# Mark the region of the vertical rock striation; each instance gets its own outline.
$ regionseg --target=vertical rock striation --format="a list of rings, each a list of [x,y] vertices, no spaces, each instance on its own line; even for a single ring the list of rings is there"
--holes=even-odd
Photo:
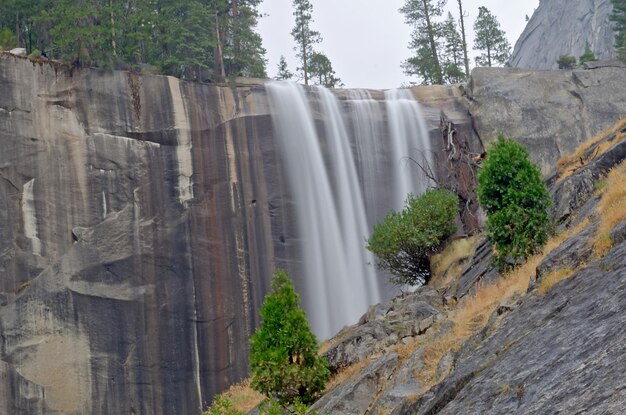
[[[0,371],[3,413],[127,413],[146,414],[197,413],[215,392],[247,374],[247,338],[257,323],[257,312],[274,264],[273,236],[283,230],[280,174],[273,153],[269,118],[256,108],[251,88],[220,88],[184,83],[172,78],[90,70],[77,71],[46,64],[40,65],[5,55],[0,58],[0,201],[0,302]]]
[[[612,11],[612,0],[542,0],[516,43],[509,62],[512,67],[528,69],[558,69],[557,60],[561,55],[571,55],[578,57],[583,54],[587,43],[599,59],[606,59],[614,56],[614,34],[609,17]]]

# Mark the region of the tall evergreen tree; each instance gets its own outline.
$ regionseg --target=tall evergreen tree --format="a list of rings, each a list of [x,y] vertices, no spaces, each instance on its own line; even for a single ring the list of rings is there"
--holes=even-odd
[[[613,22],[615,35],[615,45],[617,57],[626,63],[626,0],[612,0],[613,6],[613,10],[610,19]]]
[[[260,35],[255,31],[260,15],[258,7],[262,0],[229,0],[226,15],[226,22],[221,32],[224,37],[222,44],[225,70],[227,76],[266,77],[266,61],[265,57],[266,51],[263,47]]]
[[[476,57],[476,63],[481,66],[493,66],[498,64],[503,65],[508,61],[511,48],[505,33],[500,27],[500,25],[495,16],[485,7],[480,6],[478,17],[474,24],[475,36],[474,50],[484,51],[480,56]]]
[[[416,75],[420,77],[424,83],[443,84],[444,80],[442,66],[438,55],[442,36],[441,24],[436,22],[436,19],[442,15],[446,0],[406,0],[405,4],[399,11],[405,15],[405,22],[413,26],[413,30],[409,47],[414,51],[415,55],[403,63],[404,72],[408,75]]]
[[[462,0],[457,0],[459,8],[459,16],[460,32],[462,41],[463,53],[464,57],[465,77],[469,77],[470,73],[469,64],[468,50],[466,38],[465,26],[465,22],[464,20],[467,15],[464,11],[462,3]]]
[[[457,83],[462,82],[465,77],[465,75],[462,69],[463,63],[463,42],[461,36],[457,30],[456,21],[450,12],[442,27],[442,32],[444,39],[443,67],[442,67],[444,74],[444,81],[451,83]]]
[[[301,72],[305,85],[309,84],[309,61],[314,52],[313,46],[322,41],[320,33],[311,29],[310,25],[313,21],[312,14],[313,8],[310,0],[293,0],[293,5],[294,9],[293,14],[295,17],[295,25],[291,33],[297,45],[294,49],[297,51],[296,56],[300,59],[301,65],[297,70]]]
[[[108,0],[57,0],[52,7],[46,8],[41,18],[49,27],[49,33],[52,40],[52,47],[55,57],[75,62],[76,64],[87,65],[110,66],[112,62],[113,51],[111,40],[112,26],[110,18],[112,10]]]
[[[313,401],[323,389],[330,373],[327,367],[327,360],[319,356],[317,340],[311,331],[304,312],[300,306],[300,299],[285,270],[277,270],[272,281],[272,290],[265,298],[260,312],[262,320],[261,324],[250,340],[250,360],[252,380],[252,388],[283,403],[292,403],[297,399],[306,403]]]
[[[149,64],[154,66],[163,73],[192,78],[198,77],[201,72],[214,72],[213,77],[219,79],[228,75],[265,76],[265,53],[256,26],[260,14],[257,9],[262,0],[34,0],[1,0],[0,5],[0,28],[6,36],[7,30],[15,34],[16,43],[30,51],[36,48],[47,52],[49,56],[57,59],[98,66]],[[214,64],[206,57],[215,54]]]
[[[15,46],[24,47],[29,52],[38,47],[40,34],[37,29],[36,19],[42,11],[46,2],[43,0],[2,0],[0,3],[0,28],[4,27],[8,29],[13,33],[15,41]]]
[[[289,71],[285,57],[282,54],[278,65],[278,71],[275,79],[280,80],[288,80],[293,78],[293,72]]]

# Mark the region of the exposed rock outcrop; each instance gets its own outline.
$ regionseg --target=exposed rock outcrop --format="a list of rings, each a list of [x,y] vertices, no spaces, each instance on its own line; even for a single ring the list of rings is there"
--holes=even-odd
[[[614,53],[614,33],[609,19],[612,9],[612,0],[542,0],[516,43],[509,62],[511,67],[530,69],[555,69],[559,67],[556,62],[560,55],[571,55],[578,57],[583,54],[587,43],[599,59],[604,59],[612,57]]]
[[[586,177],[593,188],[614,167],[626,159],[626,155],[619,150],[624,138],[598,155],[590,146],[592,157],[586,160],[586,166],[577,170],[568,178],[553,185],[552,192],[558,205],[563,193],[555,192],[568,180],[572,190],[585,195],[570,211],[569,219],[563,226],[576,226],[576,231],[540,260],[536,269],[522,268],[531,274],[524,281],[530,281],[527,295],[519,291],[494,307],[490,318],[470,338],[462,338],[451,328],[463,320],[454,318],[454,304],[437,314],[437,323],[429,332],[415,338],[409,354],[401,352],[405,346],[401,343],[365,342],[360,353],[367,365],[335,387],[315,407],[332,413],[429,414],[534,414],[557,413],[620,414],[626,406],[626,379],[622,374],[626,369],[626,339],[622,334],[626,304],[626,221],[619,222],[610,233],[612,249],[602,258],[593,256],[593,240],[602,219],[595,210],[598,205],[597,196],[585,192],[588,183],[580,178]],[[499,279],[520,278],[514,275],[502,277],[487,263],[489,247],[480,244],[457,283],[452,282],[453,291],[461,297],[480,289],[480,284],[492,284]],[[377,369],[385,352],[400,358],[381,385],[370,386],[361,375]],[[544,279],[548,273],[568,269],[573,275],[548,289],[539,290],[534,278]],[[344,330],[334,347],[339,350],[357,342],[361,324]],[[331,406],[338,396],[348,400],[356,397],[346,393],[353,390],[361,391],[356,406],[368,411],[343,411],[351,406],[343,401],[341,407]],[[427,287],[401,300],[423,302],[422,295],[430,293]],[[601,144],[616,139],[614,134],[596,142]],[[588,169],[597,169],[597,175],[589,176]],[[435,381],[429,384],[429,376],[434,376]],[[453,347],[455,341],[462,341],[461,345]],[[446,353],[432,353],[443,348]]]
[[[614,67],[601,67],[592,70],[538,71],[515,69],[496,69],[478,68],[474,70],[468,86],[467,95],[470,101],[470,109],[476,129],[485,145],[495,140],[500,132],[519,141],[529,149],[532,161],[538,164],[546,177],[556,173],[556,163],[561,156],[572,153],[580,144],[612,126],[626,114],[626,69]]]
[[[619,244],[603,260],[588,266],[554,288],[548,294],[531,296],[503,318],[494,334],[474,348],[467,350],[456,359],[454,372],[439,385],[415,403],[406,407],[407,413],[424,414],[452,414],[465,413],[498,414],[504,413],[535,414],[556,413],[619,414],[626,405],[626,379],[623,375],[626,365],[623,357],[626,352],[626,340],[622,334],[624,319],[623,309],[626,305],[626,244]]]

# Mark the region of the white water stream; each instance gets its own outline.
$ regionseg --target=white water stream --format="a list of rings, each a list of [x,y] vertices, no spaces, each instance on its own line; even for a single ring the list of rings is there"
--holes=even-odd
[[[291,277],[303,280],[303,304],[315,333],[321,339],[329,338],[345,325],[355,323],[370,305],[381,301],[381,282],[374,268],[374,258],[365,248],[365,242],[373,225],[390,209],[400,209],[408,192],[421,193],[428,185],[420,171],[408,158],[430,157],[428,139],[417,103],[408,91],[387,91],[385,105],[372,99],[366,91],[351,91],[344,105],[327,89],[316,87],[310,94],[316,98],[312,103],[302,87],[294,83],[273,82],[266,85],[271,104],[277,140],[294,200],[301,246],[304,275]]]

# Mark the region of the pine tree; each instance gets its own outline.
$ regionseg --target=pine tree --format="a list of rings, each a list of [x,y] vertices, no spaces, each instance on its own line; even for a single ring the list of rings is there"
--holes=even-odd
[[[293,78],[293,73],[288,70],[287,63],[285,58],[282,54],[278,65],[278,71],[275,79],[280,80],[288,80]]]
[[[399,11],[405,15],[405,22],[413,26],[413,31],[411,36],[410,49],[414,50],[415,55],[403,63],[404,72],[408,75],[416,75],[420,77],[425,84],[443,84],[444,80],[442,67],[439,57],[439,52],[442,35],[441,24],[437,23],[436,19],[442,15],[446,0],[406,0],[405,4]]]
[[[223,50],[226,76],[266,77],[266,60],[265,56],[266,52],[262,45],[262,37],[255,31],[260,15],[257,9],[262,0],[230,0],[226,16],[230,23],[226,25],[224,46]]]
[[[500,25],[495,16],[485,7],[480,6],[478,17],[474,24],[475,36],[474,50],[484,51],[480,56],[476,57],[476,63],[481,66],[493,66],[498,64],[503,65],[508,61],[510,54],[510,45],[503,30],[501,30]]]
[[[443,68],[444,76],[444,80],[449,83],[457,83],[462,82],[465,77],[465,75],[462,69],[463,61],[463,42],[461,36],[456,28],[456,22],[450,12],[442,27],[442,32],[444,39]]]
[[[315,52],[311,55],[309,68],[310,78],[314,83],[330,88],[339,87],[343,85],[340,79],[336,77],[330,61],[326,55],[318,52]]]
[[[594,61],[598,60],[591,48],[588,42],[586,42],[586,44],[584,52],[579,58],[579,64],[582,65],[588,62]]]
[[[612,0],[613,6],[613,10],[610,19],[613,22],[615,35],[615,43],[616,53],[618,58],[626,63],[626,0]]]
[[[250,360],[252,380],[252,388],[283,403],[291,403],[297,400],[306,403],[313,401],[323,389],[330,374],[327,365],[326,359],[319,357],[317,340],[311,331],[304,312],[300,306],[300,299],[285,270],[277,270],[272,281],[272,291],[266,296],[260,312],[262,320],[261,325],[251,338]]]
[[[462,0],[457,0],[459,8],[459,21],[462,41],[463,53],[464,57],[465,77],[469,77],[470,73],[469,65],[468,50],[466,38],[465,25],[464,20],[467,16],[464,12],[462,2]]]
[[[293,14],[295,17],[295,25],[291,33],[297,45],[294,49],[297,52],[296,55],[300,60],[301,66],[296,69],[301,72],[305,85],[309,84],[309,62],[314,52],[313,46],[322,41],[320,33],[311,29],[310,25],[313,21],[312,14],[313,8],[310,0],[293,0],[293,4],[294,10]]]

